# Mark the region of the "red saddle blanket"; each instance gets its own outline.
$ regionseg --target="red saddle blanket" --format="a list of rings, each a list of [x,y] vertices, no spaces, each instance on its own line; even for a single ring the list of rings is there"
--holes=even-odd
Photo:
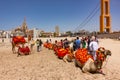
[[[70,53],[70,50],[68,48],[64,49],[65,48],[59,48],[57,51],[57,56],[61,58],[63,58],[65,55]]]
[[[17,44],[18,43],[25,43],[26,41],[24,37],[22,36],[14,36],[12,39],[13,42]]]
[[[75,58],[83,64],[90,58],[93,59],[93,58],[89,53],[88,55],[88,50],[86,49],[78,49],[75,54]],[[96,52],[97,58],[99,60],[100,60],[104,61],[105,59],[104,54],[100,52],[99,48]]]
[[[19,51],[25,54],[29,54],[30,50],[28,46],[27,46],[23,48],[19,47]]]

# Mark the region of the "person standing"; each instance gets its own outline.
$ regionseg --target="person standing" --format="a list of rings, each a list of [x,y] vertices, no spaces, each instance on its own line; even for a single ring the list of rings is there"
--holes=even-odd
[[[41,39],[39,41],[39,51],[43,50],[42,49],[42,45],[43,43]]]
[[[77,37],[75,42],[76,44],[76,49],[79,49],[81,44],[81,40],[80,42],[79,37]]]
[[[95,39],[98,44],[99,42],[97,36],[95,36]]]
[[[31,35],[28,35],[28,44],[30,42],[32,38]]]
[[[60,45],[61,43],[61,48],[63,48],[63,40],[61,38]]]
[[[36,41],[37,48],[37,52],[39,52],[40,43],[38,42],[40,42],[38,38]]]
[[[64,43],[64,48],[69,48],[69,41],[66,39],[68,38],[65,39],[63,45]]]
[[[96,41],[94,36],[92,36],[92,39],[90,40],[92,40],[89,45],[89,48],[94,60],[95,61],[96,61],[97,55],[96,56],[96,51],[97,51],[99,46],[98,45],[97,41]]]
[[[4,43],[4,38],[2,38],[2,42]]]
[[[48,42],[51,43],[52,43],[52,40],[50,38]]]
[[[82,37],[81,44],[82,44],[82,48],[86,48],[86,38],[84,37]]]
[[[33,51],[33,47],[35,44],[35,43],[34,39],[31,39],[30,44],[30,50]]]
[[[88,35],[87,41],[87,45],[88,51],[90,51],[89,46],[89,45],[91,41],[91,37],[89,36]]]
[[[73,44],[73,49],[75,52],[76,48],[76,39],[74,39]]]

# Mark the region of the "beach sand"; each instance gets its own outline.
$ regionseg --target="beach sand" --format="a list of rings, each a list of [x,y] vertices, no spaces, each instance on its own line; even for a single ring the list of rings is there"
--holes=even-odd
[[[17,54],[13,54],[11,48],[11,44],[9,40],[7,38],[4,43],[0,42],[0,80],[120,80],[120,41],[109,39],[99,39],[99,46],[104,47],[107,49],[111,50],[112,54],[104,64],[103,67],[103,73],[104,71],[105,75],[100,74],[84,73],[82,72],[80,68],[75,66],[74,63],[75,62],[67,63],[67,64],[61,60],[57,58],[57,57],[52,50],[49,50],[43,47],[42,46],[42,50],[39,52],[36,51],[36,47],[35,45],[32,54],[25,56],[21,56],[17,57]],[[52,41],[57,40],[57,38],[53,38]],[[42,38],[43,41],[47,40],[45,39],[47,38]],[[60,40],[59,37],[58,39]],[[70,37],[69,39],[71,39]]]

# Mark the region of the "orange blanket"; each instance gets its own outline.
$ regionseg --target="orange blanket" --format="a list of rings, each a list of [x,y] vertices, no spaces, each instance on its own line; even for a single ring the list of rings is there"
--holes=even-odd
[[[93,57],[92,56],[88,54],[88,50],[86,49],[78,49],[75,54],[75,58],[83,64],[90,58],[93,59]],[[104,61],[105,59],[104,54],[103,56],[103,52],[102,54],[99,49],[96,51],[97,59],[100,60]]]
[[[88,50],[86,49],[78,49],[75,54],[75,58],[83,64],[90,58],[92,58],[93,59],[91,55],[88,55]]]
[[[69,53],[67,49],[61,48],[57,50],[57,56],[61,58],[62,58],[67,54]]]

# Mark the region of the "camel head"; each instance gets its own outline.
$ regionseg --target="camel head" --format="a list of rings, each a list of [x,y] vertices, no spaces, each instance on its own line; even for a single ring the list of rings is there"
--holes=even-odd
[[[112,55],[111,51],[106,49],[102,47],[101,46],[98,50],[101,54],[102,52],[105,57],[110,56]]]
[[[108,57],[106,56],[111,56],[112,54],[110,50],[105,50],[104,53],[105,56]]]
[[[107,50],[103,48],[102,48],[100,49],[99,50],[99,51],[97,55],[97,60],[96,65],[98,69],[101,69],[104,61],[106,60],[107,56],[111,56],[111,54],[112,54],[110,50]]]

